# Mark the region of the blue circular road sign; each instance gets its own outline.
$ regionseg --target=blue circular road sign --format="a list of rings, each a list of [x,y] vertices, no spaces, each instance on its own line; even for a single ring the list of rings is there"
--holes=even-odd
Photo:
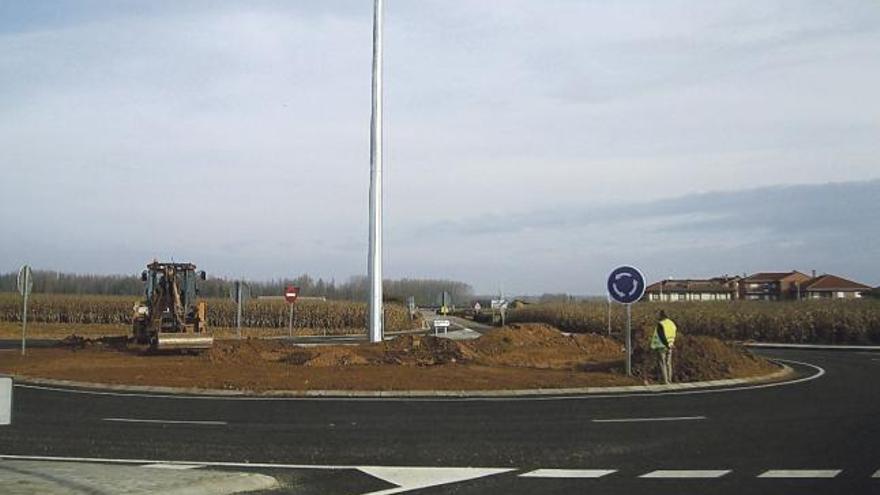
[[[629,304],[640,300],[644,294],[646,286],[643,274],[636,268],[629,266],[621,266],[612,271],[608,278],[607,285],[608,293],[612,299],[620,303]]]

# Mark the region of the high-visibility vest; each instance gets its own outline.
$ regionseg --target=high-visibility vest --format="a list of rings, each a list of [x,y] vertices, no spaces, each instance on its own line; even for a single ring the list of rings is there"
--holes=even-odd
[[[668,342],[670,348],[674,346],[677,330],[675,323],[671,319],[667,318],[660,321],[659,325],[662,329],[667,342]],[[656,327],[651,342],[651,349],[656,350],[667,348],[661,340]]]

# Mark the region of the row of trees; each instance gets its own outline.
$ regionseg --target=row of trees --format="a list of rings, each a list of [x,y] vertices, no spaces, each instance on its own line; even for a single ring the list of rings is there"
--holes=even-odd
[[[137,296],[143,293],[143,284],[138,276],[108,275],[87,275],[63,273],[51,271],[34,271],[34,293],[63,294],[126,295]],[[300,287],[302,297],[323,297],[333,300],[363,301],[368,297],[369,285],[367,277],[352,277],[347,282],[338,283],[334,280],[327,281],[304,274],[296,278],[248,282],[253,297],[282,295],[286,284]],[[472,297],[472,286],[462,282],[438,279],[401,279],[384,281],[385,299],[405,303],[407,297],[414,296],[418,305],[435,305],[443,292],[448,292],[456,303],[467,303]],[[202,297],[227,297],[233,281],[222,278],[211,278],[200,283],[199,290]],[[0,274],[0,292],[11,292],[16,290],[17,272]]]

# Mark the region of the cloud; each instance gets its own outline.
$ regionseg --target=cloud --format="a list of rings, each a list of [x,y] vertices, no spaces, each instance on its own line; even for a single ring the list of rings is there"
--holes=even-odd
[[[392,276],[456,276],[491,289],[503,278],[510,288],[587,291],[603,268],[620,257],[654,259],[663,271],[672,244],[681,250],[734,245],[723,263],[704,262],[705,272],[750,265],[756,258],[738,258],[741,247],[783,225],[796,234],[801,218],[751,209],[731,218],[721,193],[795,184],[863,181],[876,178],[880,105],[880,7],[868,2],[768,2],[746,6],[739,2],[608,2],[507,0],[494,2],[428,1],[386,3],[386,266]],[[363,1],[265,2],[7,2],[0,6],[0,168],[5,188],[0,198],[0,270],[16,269],[19,262],[73,271],[130,272],[153,256],[205,260],[212,272],[266,278],[306,271],[339,279],[366,271],[371,4]],[[834,225],[832,212],[801,206],[824,225]],[[571,270],[570,266],[586,263],[596,272]]]
[[[636,263],[655,279],[670,276],[708,277],[720,274],[793,269],[835,272],[869,283],[880,283],[880,272],[873,261],[880,253],[880,180],[856,182],[785,186],[695,194],[644,202],[622,201],[615,206],[587,205],[530,212],[511,212],[508,216],[480,215],[455,223],[440,223],[427,226],[411,239],[447,239],[455,242],[438,242],[445,258],[455,259],[463,274],[472,271],[471,279],[481,287],[491,287],[505,280],[509,288],[531,293],[562,289],[576,293],[601,293],[603,276],[617,263]],[[413,253],[428,249],[424,242],[414,241]]]

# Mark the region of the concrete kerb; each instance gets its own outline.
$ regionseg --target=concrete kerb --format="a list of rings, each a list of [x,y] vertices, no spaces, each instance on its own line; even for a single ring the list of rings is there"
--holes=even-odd
[[[745,346],[760,349],[782,349],[807,350],[851,351],[880,352],[880,346],[864,345],[825,344],[801,344],[779,343],[747,342],[740,343]]]
[[[188,396],[206,396],[238,398],[351,398],[471,398],[569,396],[600,394],[612,394],[653,393],[725,387],[777,382],[781,382],[795,376],[794,370],[786,364],[774,361],[781,368],[771,374],[754,377],[668,384],[598,387],[508,390],[402,390],[392,391],[322,390],[276,390],[259,392],[240,390],[211,389],[107,384],[15,376],[15,381],[20,384],[96,391],[126,393],[143,393]]]

